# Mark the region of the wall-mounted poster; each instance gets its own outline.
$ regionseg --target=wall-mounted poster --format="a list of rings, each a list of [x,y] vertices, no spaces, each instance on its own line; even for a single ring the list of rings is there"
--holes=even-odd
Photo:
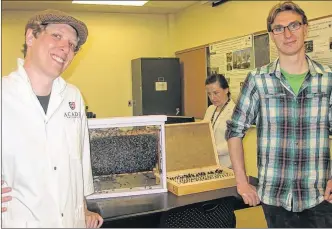
[[[236,101],[240,90],[240,82],[243,82],[249,71],[254,68],[253,45],[253,35],[249,35],[219,42],[209,45],[209,59],[210,61],[208,70],[209,74],[218,73],[225,75],[225,77],[229,79],[230,83],[230,89],[233,101]]]

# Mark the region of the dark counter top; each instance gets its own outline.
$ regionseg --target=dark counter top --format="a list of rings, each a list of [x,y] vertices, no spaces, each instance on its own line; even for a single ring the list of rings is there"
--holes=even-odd
[[[204,202],[223,198],[233,196],[237,199],[240,204],[237,204],[238,208],[244,208],[247,206],[243,204],[241,197],[237,194],[236,187],[227,188],[204,192],[181,196],[177,196],[170,192],[154,194],[150,194],[134,196],[103,199],[88,200],[88,208],[93,211],[98,212],[104,219],[106,221],[121,219],[129,217],[140,216],[154,213],[167,211],[171,209],[196,203]],[[254,185],[257,184],[257,179],[250,177],[250,183]]]

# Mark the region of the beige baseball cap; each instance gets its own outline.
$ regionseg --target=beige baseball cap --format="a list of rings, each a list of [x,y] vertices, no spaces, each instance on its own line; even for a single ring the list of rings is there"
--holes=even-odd
[[[26,25],[25,30],[26,34],[27,30],[31,25],[36,24],[67,24],[73,27],[76,31],[79,38],[78,46],[82,45],[86,42],[88,34],[88,30],[86,24],[81,21],[73,17],[68,14],[61,11],[48,9],[48,10],[43,11],[39,12],[29,19]]]

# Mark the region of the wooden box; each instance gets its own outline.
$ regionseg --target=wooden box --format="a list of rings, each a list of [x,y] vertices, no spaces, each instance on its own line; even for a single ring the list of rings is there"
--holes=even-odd
[[[171,124],[165,125],[166,153],[167,187],[169,191],[179,196],[189,194],[236,186],[233,170],[226,168],[220,166],[213,133],[210,122],[204,121],[199,122],[176,124]]]

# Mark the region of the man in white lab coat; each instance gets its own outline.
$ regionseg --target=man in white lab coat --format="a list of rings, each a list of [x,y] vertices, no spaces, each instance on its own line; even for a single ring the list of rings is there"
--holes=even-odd
[[[65,82],[61,75],[69,65],[80,48],[86,41],[88,34],[87,26],[82,22],[63,12],[53,10],[49,10],[38,13],[28,21],[25,30],[24,59],[18,59],[18,69],[2,79],[2,170],[2,227],[100,227],[103,221],[100,215],[87,210],[85,197],[93,192],[93,184],[90,160],[89,140],[85,107],[80,91],[76,87]]]

